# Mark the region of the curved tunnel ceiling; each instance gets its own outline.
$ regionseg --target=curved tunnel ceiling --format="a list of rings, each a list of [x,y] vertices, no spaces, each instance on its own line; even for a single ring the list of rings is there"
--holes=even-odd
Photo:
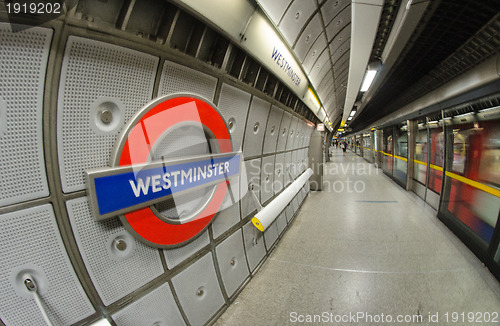
[[[349,67],[351,40],[351,0],[329,0],[325,1],[307,0],[258,0],[258,4],[277,28],[296,56],[332,121],[339,116],[344,105],[349,74]]]
[[[316,91],[332,122],[349,115],[352,106],[358,111],[349,125],[353,131],[364,129],[372,123],[441,85],[492,55],[500,49],[498,40],[500,1],[464,1],[442,0],[438,1],[410,0],[362,1],[372,6],[382,5],[375,39],[367,54],[365,50],[352,51],[357,36],[356,28],[366,22],[353,20],[356,1],[340,0],[257,0],[258,4],[277,28],[291,48]],[[360,93],[358,83],[351,87],[349,78],[356,78],[352,68],[359,68],[363,74],[368,63],[359,57],[361,52],[361,57],[381,61],[386,70],[370,94]],[[407,20],[397,26],[398,15],[405,16]],[[390,50],[399,47],[390,57]],[[433,77],[445,75],[447,79]],[[415,9],[410,15],[410,7]]]

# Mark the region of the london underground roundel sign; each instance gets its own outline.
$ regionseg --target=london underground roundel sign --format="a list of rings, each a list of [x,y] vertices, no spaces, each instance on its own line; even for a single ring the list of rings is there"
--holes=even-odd
[[[117,142],[112,154],[110,167],[86,171],[88,189],[92,211],[96,220],[119,216],[126,229],[141,241],[151,246],[163,248],[178,246],[188,242],[205,230],[221,207],[228,191],[232,180],[239,177],[242,152],[233,152],[230,133],[223,118],[213,104],[200,97],[190,94],[177,94],[159,98],[149,103],[128,123]]]

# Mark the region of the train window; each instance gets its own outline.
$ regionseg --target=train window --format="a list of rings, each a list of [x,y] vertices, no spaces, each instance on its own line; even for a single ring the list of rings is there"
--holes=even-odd
[[[494,124],[488,122],[483,124],[484,137],[485,139],[483,145],[479,167],[478,180],[496,187],[500,187],[500,126],[498,123]]]
[[[429,186],[428,188],[438,194],[442,193],[441,192],[442,180],[443,176],[444,156],[444,134],[441,128],[436,124],[429,124],[429,132],[430,136],[429,140],[430,148],[431,154],[430,152],[429,181]]]

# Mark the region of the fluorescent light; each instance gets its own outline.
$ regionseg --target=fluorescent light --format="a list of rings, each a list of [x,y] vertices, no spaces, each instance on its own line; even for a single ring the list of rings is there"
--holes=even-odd
[[[497,109],[499,109],[500,107],[500,106],[495,106],[497,107],[493,107],[485,109],[479,110],[480,114],[481,113],[494,110]]]
[[[356,111],[351,111],[350,116],[351,117],[355,115]]]
[[[351,116],[346,120],[348,121],[352,120],[352,116]]]
[[[468,113],[462,114],[454,116],[453,118],[459,118],[471,115],[475,114],[473,113],[475,112],[470,112]]]
[[[362,92],[366,92],[368,90],[372,83],[374,79],[377,72],[376,70],[368,70],[365,75],[360,91]]]

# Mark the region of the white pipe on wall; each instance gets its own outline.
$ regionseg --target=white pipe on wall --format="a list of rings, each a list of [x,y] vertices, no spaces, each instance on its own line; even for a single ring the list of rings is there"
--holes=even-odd
[[[261,231],[264,232],[292,200],[295,196],[301,189],[313,173],[312,169],[309,168],[277,197],[255,215],[251,220],[254,226]]]

